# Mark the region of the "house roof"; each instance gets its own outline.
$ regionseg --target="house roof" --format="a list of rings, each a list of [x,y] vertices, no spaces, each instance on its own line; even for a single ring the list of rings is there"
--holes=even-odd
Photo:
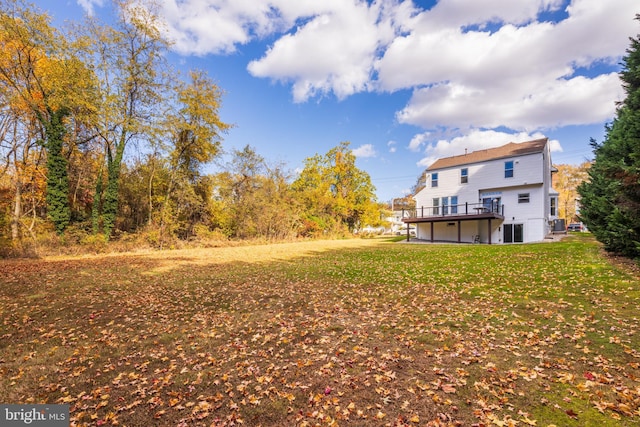
[[[435,170],[475,163],[491,160],[513,157],[523,155],[542,153],[549,139],[545,138],[536,140],[520,143],[515,143],[511,142],[505,145],[495,148],[475,151],[466,154],[443,158],[439,159],[427,168],[427,170]]]

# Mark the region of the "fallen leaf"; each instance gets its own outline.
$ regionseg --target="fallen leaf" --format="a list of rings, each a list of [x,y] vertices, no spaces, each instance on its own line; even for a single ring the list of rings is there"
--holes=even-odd
[[[453,394],[451,393],[456,393],[456,389],[454,385],[452,384],[446,384],[442,385],[442,390],[446,393]]]

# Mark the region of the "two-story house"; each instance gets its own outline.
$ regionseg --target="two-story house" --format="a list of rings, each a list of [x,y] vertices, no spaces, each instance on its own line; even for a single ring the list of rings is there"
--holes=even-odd
[[[476,151],[438,160],[426,169],[426,187],[415,195],[416,209],[404,215],[403,222],[416,225],[416,238],[429,241],[494,243],[514,243],[542,241],[553,229],[553,224],[557,216],[557,203],[558,193],[552,189],[552,173],[556,171],[552,166],[548,138],[520,143],[511,143],[496,148]]]

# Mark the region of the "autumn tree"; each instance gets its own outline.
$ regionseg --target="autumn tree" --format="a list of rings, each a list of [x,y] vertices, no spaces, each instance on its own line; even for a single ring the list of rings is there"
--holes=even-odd
[[[165,160],[153,153],[141,158],[137,158],[123,163],[121,170],[121,182],[119,188],[120,196],[118,222],[118,229],[123,232],[136,233],[146,228],[149,224],[149,218],[157,217],[161,209],[169,179],[169,172]],[[156,243],[159,236],[155,236],[152,240]]]
[[[63,152],[66,142],[68,118],[74,114],[89,115],[94,111],[93,98],[94,77],[90,70],[79,58],[77,52],[67,38],[52,27],[48,16],[34,11],[33,7],[18,0],[4,1],[0,9],[0,92],[5,102],[11,109],[31,115],[40,126],[40,142],[47,150],[47,190],[46,195],[48,216],[54,224],[57,232],[62,233],[70,221],[68,191],[67,160]]]
[[[324,179],[325,173],[324,157],[318,154],[306,159],[304,169],[293,183],[291,188],[298,194],[297,199],[301,201],[303,208],[301,234],[305,237],[309,236],[313,237],[320,236],[327,233],[332,232],[339,228],[339,222],[333,215],[331,185],[329,181]]]
[[[0,108],[0,158],[2,162],[0,168],[0,194],[4,197],[0,198],[0,202],[5,202],[0,205],[0,215],[3,219],[0,222],[0,237],[3,233],[3,228],[10,222],[11,236],[11,240],[15,242],[19,239],[19,222],[22,215],[22,202],[23,178],[19,171],[20,148],[24,145],[19,130],[21,128],[19,120],[16,113],[6,104]],[[12,198],[13,200],[13,210],[10,206]],[[10,196],[13,191],[13,198]],[[7,218],[11,218],[8,222]]]
[[[135,141],[149,141],[164,112],[163,92],[166,88],[163,72],[165,65],[164,56],[168,50],[168,43],[162,36],[158,17],[154,12],[132,0],[117,2],[119,14],[114,27],[101,25],[93,20],[88,20],[87,29],[93,42],[90,56],[100,80],[99,95],[100,117],[94,124],[96,134],[104,147],[105,168],[99,176],[96,186],[94,209],[96,232],[101,231],[108,237],[114,228],[118,211],[119,181],[126,147]]]
[[[421,172],[419,176],[417,177],[416,182],[412,188],[411,189],[411,195],[415,195],[419,192],[426,187],[427,175],[426,169],[422,172]]]
[[[392,211],[407,210],[416,210],[416,202],[412,194],[400,198],[396,198],[392,199],[392,202],[390,207]]]
[[[355,156],[349,148],[349,142],[343,142],[322,156],[317,154],[305,160],[305,167],[292,185],[305,206],[305,214],[306,226],[311,234],[343,228],[352,232],[361,226],[380,220],[380,208],[375,201],[375,190],[367,173],[357,168],[355,164]]]
[[[289,186],[289,176],[281,165],[272,166],[248,144],[241,150],[233,150],[232,156],[224,171],[213,176],[214,182],[214,193],[213,218],[216,228],[229,237],[245,239],[249,238],[282,239],[295,236],[298,230],[299,204]]]
[[[77,223],[80,227],[85,228],[89,231],[90,225],[87,220],[91,219],[93,203],[93,198],[98,171],[100,170],[103,157],[99,146],[95,140],[84,143],[72,145],[66,155],[68,159],[69,193],[69,202],[72,223]]]
[[[168,157],[169,177],[160,217],[160,229],[162,234],[170,216],[181,223],[183,238],[188,236],[196,223],[206,220],[211,192],[209,179],[201,175],[201,169],[203,165],[210,162],[219,154],[222,136],[231,126],[220,120],[219,113],[222,95],[219,88],[201,71],[191,71],[189,84],[179,83],[176,89],[176,112],[169,114],[165,124],[167,139],[170,143]]]
[[[257,229],[258,235],[270,240],[280,240],[297,237],[298,235],[301,211],[301,207],[290,185],[291,176],[283,165],[268,166],[267,172],[261,181],[261,190],[259,194],[261,199],[261,210],[255,214],[258,218],[257,225]]]
[[[601,143],[591,140],[595,156],[593,164],[589,172],[589,180],[580,185],[578,191],[581,197],[580,217],[599,241],[603,243],[608,251],[619,253],[631,258],[640,258],[640,39],[630,38],[631,43],[623,60],[620,75],[626,97],[618,106],[615,119],[606,128],[605,140]],[[635,18],[640,21],[640,14]]]
[[[559,193],[558,208],[558,216],[566,220],[567,223],[577,220],[576,211],[576,204],[579,199],[577,188],[580,184],[587,179],[590,162],[585,162],[579,165],[573,165],[567,164],[555,165],[557,172],[554,177],[553,188]]]
[[[10,189],[12,204],[10,211],[10,234],[14,247],[21,240],[23,232],[22,222],[23,216],[27,213],[31,214],[32,220],[25,230],[33,233],[35,221],[46,208],[45,194],[46,188],[45,171],[43,147],[37,143],[37,131],[34,124],[10,109],[3,109],[1,118],[0,133],[2,143],[0,150],[4,158],[3,169],[8,173],[6,182],[10,183]]]

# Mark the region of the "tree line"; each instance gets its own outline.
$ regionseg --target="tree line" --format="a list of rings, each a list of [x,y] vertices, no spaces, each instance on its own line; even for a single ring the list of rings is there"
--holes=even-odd
[[[163,247],[175,241],[199,237],[280,239],[303,236],[325,236],[352,231],[364,223],[375,224],[381,222],[381,205],[377,203],[369,175],[357,168],[348,142],[343,142],[325,154],[308,158],[300,175],[294,176],[282,165],[272,165],[250,146],[230,152],[230,160],[215,174],[203,174],[203,166],[222,159],[224,135],[233,128],[219,117],[223,92],[204,71],[194,69],[182,77],[167,60],[171,45],[164,35],[158,13],[131,0],[116,1],[118,16],[108,25],[90,17],[63,30],[53,27],[49,16],[23,0],[5,0],[0,7],[0,248],[15,250],[44,238],[105,241],[127,234],[143,234],[150,243]]]

